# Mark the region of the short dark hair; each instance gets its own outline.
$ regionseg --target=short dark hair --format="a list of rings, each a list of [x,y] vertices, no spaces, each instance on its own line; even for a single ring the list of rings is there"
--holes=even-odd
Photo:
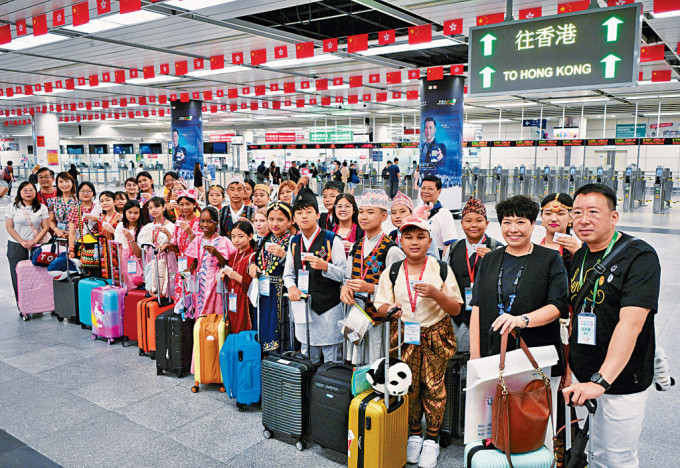
[[[313,207],[318,214],[319,210],[319,209],[317,204],[312,202],[313,201],[306,200],[302,200],[298,202],[296,202],[293,206],[293,216],[297,210],[303,210],[309,207]]]
[[[394,163],[396,163],[400,160],[397,158],[396,158],[394,159]]]
[[[130,177],[125,180],[124,184],[125,186],[128,182],[132,182],[136,184],[137,186],[137,179],[134,177]]]
[[[155,196],[148,200],[147,204],[148,203],[154,202],[153,203],[157,208],[160,207],[164,207],[165,205],[165,201],[163,197]]]
[[[179,178],[179,174],[175,171],[169,171],[165,173],[163,177],[163,182],[165,182],[165,179],[169,176],[173,178],[174,180],[178,180]]]
[[[23,201],[22,197],[21,192],[26,186],[32,187],[36,193],[36,195],[33,199],[31,203],[31,207],[34,212],[38,212],[41,208],[41,204],[38,199],[37,194],[38,193],[36,187],[29,181],[23,181],[19,186],[16,197],[15,196],[14,207],[19,208],[23,205]]]
[[[92,183],[88,181],[83,181],[85,182],[81,182],[77,189],[76,196],[77,194],[77,198],[79,198],[79,194],[83,187],[87,187],[90,188],[93,193],[93,198],[96,198],[97,194],[95,187]]]
[[[35,173],[38,175],[44,172],[48,171],[51,177],[52,177],[56,176],[55,175],[54,171],[46,167],[42,167]]]
[[[599,183],[593,183],[584,185],[577,189],[574,195],[574,201],[578,195],[586,195],[594,193],[600,194],[606,197],[608,201],[609,206],[611,210],[616,210],[617,200],[615,192],[609,187],[603,184]]]
[[[428,122],[433,122],[434,126],[436,127],[437,125],[436,120],[432,117],[426,117],[424,120],[424,125]]]
[[[532,223],[534,223],[538,216],[540,210],[539,205],[528,197],[523,195],[517,195],[498,203],[495,207],[499,223],[503,221],[504,218],[514,216],[527,219]]]
[[[436,185],[437,190],[441,190],[442,186],[442,182],[441,179],[433,174],[429,174],[423,178],[422,182],[428,181],[430,182],[434,182]]]

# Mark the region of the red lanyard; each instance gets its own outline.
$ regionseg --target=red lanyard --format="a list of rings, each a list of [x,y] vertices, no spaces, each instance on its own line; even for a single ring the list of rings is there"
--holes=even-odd
[[[408,262],[406,259],[404,262],[404,271],[406,282],[406,284],[409,300],[411,307],[411,311],[412,315],[415,315],[416,303],[418,295],[417,290],[412,296],[411,290],[408,269]],[[427,263],[427,258],[420,272],[419,281],[422,281],[423,276]]]
[[[561,257],[563,254],[563,246],[560,245],[558,250]],[[545,246],[545,236],[540,243],[541,246]],[[554,240],[553,242],[555,243]]]
[[[471,285],[474,284],[474,274],[476,266],[477,263],[479,259],[479,255],[476,256],[475,261],[473,266],[471,268],[467,247],[467,243],[466,246],[466,257],[467,267],[471,284]],[[485,235],[480,242],[483,243],[486,239]]]
[[[305,253],[304,243],[304,234],[300,233],[300,255],[302,267],[303,270],[305,270],[305,263],[303,259],[303,254],[310,251],[308,250]],[[311,241],[309,245],[310,245],[310,249],[314,243],[321,231],[321,229],[318,229]]]
[[[364,271],[365,260],[364,251],[364,247],[368,237],[364,237],[364,241],[362,242],[361,253],[361,265],[360,263],[361,280],[364,280],[370,268],[366,265],[366,270]],[[375,255],[385,236],[384,232],[378,241],[376,245],[373,249],[370,254],[370,262],[371,266],[375,261],[376,263]]]

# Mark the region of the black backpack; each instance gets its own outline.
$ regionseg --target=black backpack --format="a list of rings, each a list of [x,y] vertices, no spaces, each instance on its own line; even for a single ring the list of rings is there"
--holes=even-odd
[[[389,277],[391,282],[393,286],[395,285],[399,270],[404,260],[399,261],[395,262],[391,265],[389,273]],[[445,282],[447,278],[448,274],[448,265],[445,261],[437,260],[440,268],[440,275],[441,279]]]

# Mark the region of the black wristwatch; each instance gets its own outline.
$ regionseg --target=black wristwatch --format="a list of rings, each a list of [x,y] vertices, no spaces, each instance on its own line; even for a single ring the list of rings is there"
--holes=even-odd
[[[521,315],[520,317],[523,321],[524,322],[524,326],[521,328],[526,328],[529,326],[530,320],[527,315]]]
[[[607,391],[611,388],[611,384],[606,381],[598,371],[591,376],[591,382],[595,383],[601,386]]]

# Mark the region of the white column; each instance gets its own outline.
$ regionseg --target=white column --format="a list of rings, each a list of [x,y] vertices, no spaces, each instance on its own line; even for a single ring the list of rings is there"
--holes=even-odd
[[[59,159],[59,126],[57,114],[51,113],[37,113],[32,117],[33,145],[37,163],[41,166],[57,166],[55,172],[58,172]],[[51,156],[48,162],[48,153]]]

